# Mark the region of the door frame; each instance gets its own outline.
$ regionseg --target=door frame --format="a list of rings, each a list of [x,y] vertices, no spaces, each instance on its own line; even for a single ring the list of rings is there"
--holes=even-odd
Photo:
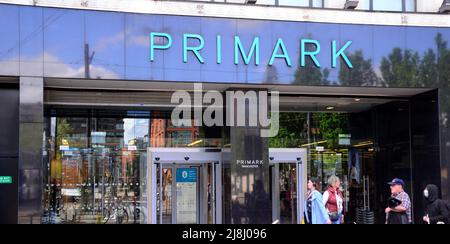
[[[148,161],[147,174],[148,181],[147,194],[148,195],[147,208],[150,214],[147,215],[147,223],[154,224],[158,223],[157,208],[161,207],[157,205],[157,193],[158,195],[157,183],[158,165],[172,165],[174,170],[181,168],[192,166],[198,167],[199,185],[200,189],[199,194],[199,224],[207,224],[207,211],[203,210],[207,209],[208,197],[201,188],[208,187],[205,181],[207,178],[207,167],[201,167],[210,164],[212,173],[211,176],[211,202],[212,222],[215,224],[221,224],[222,208],[222,182],[217,182],[222,180],[222,170],[221,149],[215,148],[147,148]],[[174,205],[172,211],[177,210]]]
[[[307,182],[307,164],[308,160],[307,156],[309,151],[305,148],[269,148],[269,164],[275,167],[274,170],[276,174],[279,174],[279,163],[291,163],[296,164],[297,190],[297,224],[301,224],[302,218],[302,214],[304,211],[304,200],[306,192]],[[278,209],[275,209],[275,199],[276,198],[272,197],[272,218],[274,222],[279,219],[278,213]],[[272,177],[271,181],[272,187],[272,196],[276,195],[278,198],[279,194],[275,193],[280,191],[276,189],[275,185],[274,178],[276,177]]]

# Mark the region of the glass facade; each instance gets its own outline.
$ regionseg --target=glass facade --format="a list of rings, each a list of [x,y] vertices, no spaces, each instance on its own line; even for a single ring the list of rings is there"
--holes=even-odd
[[[320,80],[319,85],[345,85],[349,83],[366,83],[372,86],[404,87],[405,85],[416,86],[428,86],[427,82],[421,75],[425,72],[416,72],[417,78],[410,84],[402,84],[396,75],[390,76],[387,71],[395,64],[388,61],[396,55],[401,59],[406,52],[405,59],[418,57],[415,70],[420,69],[420,63],[434,55],[443,59],[447,55],[438,55],[438,47],[445,44],[449,37],[447,28],[386,26],[372,26],[341,24],[328,24],[293,22],[226,19],[218,18],[169,16],[100,12],[75,10],[20,7],[9,5],[1,5],[0,11],[10,19],[19,19],[15,22],[3,21],[1,47],[2,75],[43,75],[47,77],[66,78],[116,79],[139,80],[160,80],[190,82],[257,83],[308,85]],[[242,61],[236,66],[234,40],[235,35],[239,37],[246,52],[255,37],[259,37],[259,65],[245,65]],[[312,38],[320,43],[321,51],[317,56],[321,68],[300,65],[301,56],[299,41],[306,38]],[[200,53],[205,63],[200,63],[191,51],[187,53],[187,62],[183,62],[183,37],[184,33],[195,33],[201,35],[205,44]],[[172,46],[166,50],[154,50],[154,61],[149,61],[150,32],[165,32],[173,38]],[[348,69],[339,56],[335,68],[332,62],[332,41],[337,41],[337,48],[341,48],[348,40],[353,42],[345,51],[350,61],[354,60],[355,69]],[[291,62],[290,67],[282,58],[275,58],[272,67],[268,65],[278,37],[282,39]],[[346,74],[359,73],[367,76],[365,80],[349,81]],[[314,82],[300,75],[309,69],[319,76]],[[217,63],[217,35],[221,35],[221,62]],[[29,22],[35,23],[44,22],[47,27],[30,27]],[[427,33],[424,37],[418,33]],[[306,62],[311,61],[306,56]],[[434,60],[435,66],[439,60]]]
[[[226,84],[303,87],[354,88],[374,89],[383,88],[428,89],[425,93],[378,102],[383,93],[369,106],[353,111],[334,110],[339,103],[310,109],[291,107],[282,111],[280,135],[265,142],[236,140],[240,133],[233,128],[178,127],[171,125],[168,111],[140,108],[120,109],[109,104],[109,109],[100,106],[78,107],[45,105],[44,126],[43,218],[42,223],[145,223],[149,215],[147,152],[148,147],[171,148],[199,147],[212,148],[229,148],[234,146],[245,152],[244,143],[260,143],[272,148],[306,148],[308,152],[307,176],[320,178],[323,188],[329,175],[338,175],[342,180],[347,200],[348,222],[357,221],[359,210],[368,208],[373,211],[377,222],[382,222],[387,193],[385,183],[394,177],[402,177],[415,201],[414,217],[417,221],[423,208],[420,198],[425,183],[434,183],[441,186],[444,197],[449,197],[448,167],[450,136],[447,117],[450,112],[450,47],[450,28],[338,24],[159,15],[0,5],[0,75],[5,76],[32,76],[68,80],[74,84],[82,79],[93,81],[133,81],[196,82]],[[270,197],[278,199],[280,221],[286,223],[299,221],[292,211],[298,211],[296,180],[292,174],[298,171],[298,166],[286,164],[278,168],[280,195]],[[163,223],[168,222],[176,208],[172,200],[178,188],[176,177],[178,167],[161,167],[157,182],[162,191],[158,199]],[[259,187],[255,179],[242,176],[239,184],[232,180],[232,168],[223,167],[224,188],[242,191],[242,202],[231,202],[231,197],[224,201],[223,222],[233,224],[233,209],[245,209],[240,205],[246,201],[244,187],[251,189]],[[237,37],[247,52],[258,36],[258,64],[256,55],[251,55],[248,63],[236,48]],[[412,1],[391,2],[390,7],[372,6],[388,11],[400,8],[413,9]],[[283,41],[285,52],[291,59],[277,57],[269,66],[279,39]],[[201,39],[205,43],[198,54],[191,51],[183,53],[184,48],[197,45]],[[149,51],[152,40],[161,47],[154,52],[152,62]],[[374,97],[349,98],[354,105]],[[151,40],[150,33],[164,33],[168,37]],[[207,188],[214,174],[208,173],[208,180],[203,179],[203,186]],[[246,216],[238,219],[243,222],[253,221],[244,210]],[[301,47],[302,40],[313,40],[312,44]],[[187,33],[198,34],[197,38],[185,39]],[[318,49],[319,45],[321,50],[312,56],[304,54]],[[212,165],[197,170],[213,171]],[[345,51],[336,57],[336,47]],[[319,7],[321,1],[307,1]],[[319,93],[316,100],[326,97]]]
[[[416,4],[417,0],[360,0],[357,10],[381,11],[402,12],[416,12]],[[255,4],[257,5],[274,6],[302,7],[305,8],[344,8],[344,3],[338,7],[332,3],[328,3],[323,0],[257,0]],[[232,1],[216,0],[212,0],[212,2],[231,3],[245,4],[245,1]],[[211,2],[210,0],[189,0],[192,1],[198,1]]]
[[[428,183],[440,184],[439,152],[437,138],[438,124],[436,120],[426,118],[437,117],[437,92],[432,92],[405,99],[358,98],[302,97],[298,107],[291,107],[280,115],[280,131],[277,136],[268,140],[268,148],[292,149],[301,148],[307,149],[306,177],[318,179],[321,184],[318,189],[326,190],[328,177],[335,175],[342,179],[342,189],[346,200],[345,209],[347,223],[360,222],[357,211],[368,210],[374,215],[373,223],[384,223],[384,208],[389,196],[386,184],[391,178],[400,177],[406,182],[405,190],[410,193],[415,204],[414,213],[418,222],[423,207],[420,203],[420,191]],[[45,128],[46,150],[44,162],[47,167],[44,174],[45,179],[43,223],[64,223],[131,224],[148,223],[149,184],[147,147],[184,148],[207,147],[221,149],[240,147],[242,142],[230,140],[230,127],[175,127],[170,123],[169,112],[156,110],[90,109],[47,106],[45,114]],[[281,223],[297,223],[299,181],[296,162],[270,166],[270,194]],[[159,205],[157,223],[180,223],[186,220],[198,223],[195,219],[178,219],[173,217],[176,211],[174,197],[183,186],[175,182],[175,173],[181,166],[169,165],[157,165],[157,186],[161,188],[157,201]],[[242,192],[242,199],[229,205],[227,200],[223,202],[223,223],[251,223],[251,214],[245,211],[249,192],[247,186],[255,184],[254,178],[241,178],[231,184]],[[330,105],[324,100],[335,101],[334,107],[316,106],[313,112],[305,105],[307,100]],[[208,200],[207,223],[213,223],[213,200]],[[212,166],[206,166],[208,186],[212,185],[214,181]],[[223,180],[232,177],[228,164],[223,164]],[[194,192],[198,201],[201,192],[200,188]],[[196,164],[195,169],[201,174],[201,166]],[[428,160],[429,164],[423,165],[422,160]],[[224,180],[223,191],[228,188]],[[213,194],[209,186],[208,195]]]
[[[163,117],[159,111],[113,110],[72,109],[61,109],[47,108],[45,123],[45,163],[44,196],[43,223],[49,224],[64,223],[111,224],[134,224],[147,223],[146,215],[148,214],[147,205],[147,147],[221,147],[221,140],[204,133],[203,129],[196,127],[175,127],[170,124],[170,118]],[[169,193],[163,195],[163,199],[170,198],[171,180],[171,168],[166,168],[164,172],[164,188]],[[171,212],[171,204],[170,199],[162,211]],[[201,135],[209,137],[202,140]]]

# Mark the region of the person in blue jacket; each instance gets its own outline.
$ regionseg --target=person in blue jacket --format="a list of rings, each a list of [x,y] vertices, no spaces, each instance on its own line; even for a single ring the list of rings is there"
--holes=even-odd
[[[304,216],[306,224],[331,224],[331,222],[322,200],[322,195],[317,189],[320,183],[315,179],[310,179],[308,182],[308,190],[307,197],[305,203],[305,208]]]

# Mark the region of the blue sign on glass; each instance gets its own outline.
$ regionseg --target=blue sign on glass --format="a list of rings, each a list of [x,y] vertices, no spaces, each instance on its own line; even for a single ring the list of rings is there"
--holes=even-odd
[[[183,182],[197,182],[197,169],[195,168],[178,168],[176,171],[176,180],[178,183]]]

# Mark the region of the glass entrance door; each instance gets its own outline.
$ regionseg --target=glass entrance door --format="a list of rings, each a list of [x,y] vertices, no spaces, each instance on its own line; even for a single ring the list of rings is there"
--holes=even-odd
[[[300,224],[303,211],[303,201],[306,190],[306,170],[305,170],[307,159],[306,149],[270,149],[269,152],[270,164],[271,186],[272,208],[272,217],[274,222],[282,224]]]
[[[170,167],[160,167],[160,177],[159,186],[160,190],[158,194],[159,194],[159,205],[158,203],[159,209],[160,223],[165,224],[171,224],[173,220],[172,216],[173,214],[173,195],[174,189],[173,191],[174,186],[173,167],[169,166]]]
[[[153,196],[149,204],[149,208],[153,210],[148,223],[174,224],[205,224],[220,223],[221,209],[221,189],[216,186],[221,186],[220,155],[220,151],[216,152],[208,152],[203,149],[161,148],[149,148],[149,153],[152,167],[149,167],[150,180],[154,186],[150,190],[149,195]]]
[[[282,224],[295,224],[298,222],[297,217],[298,208],[297,210],[298,202],[297,193],[298,189],[297,180],[297,167],[295,163],[279,163],[272,166],[272,177],[273,193],[272,193],[274,212],[273,210],[274,218],[276,219]]]
[[[200,196],[199,192],[200,188],[199,181],[199,172],[198,167],[191,167],[181,166],[176,168],[176,194],[174,200],[176,208],[175,215],[175,223],[180,224],[195,224],[199,223],[200,218],[199,209],[199,196]]]
[[[158,223],[167,224],[196,224],[200,223],[200,192],[203,188],[201,182],[200,169],[204,166],[198,165],[189,165],[175,164],[173,165],[163,165],[159,167],[160,181],[158,199],[159,204],[158,211],[159,220]]]

